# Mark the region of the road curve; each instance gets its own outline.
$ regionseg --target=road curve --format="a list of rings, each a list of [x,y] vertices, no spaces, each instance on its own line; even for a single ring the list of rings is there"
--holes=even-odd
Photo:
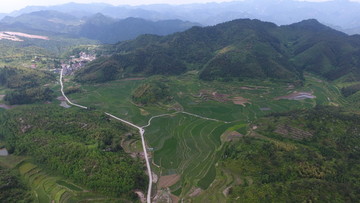
[[[145,128],[150,126],[151,124],[152,119],[160,117],[169,116],[173,115],[171,114],[162,114],[160,115],[154,116],[150,118],[147,125],[140,127],[144,129]]]
[[[138,129],[141,136],[143,149],[146,162],[149,178],[149,183],[147,197],[147,203],[151,203],[151,197],[152,183],[153,179],[151,169],[147,151],[144,136],[145,131],[143,128],[136,125],[132,123],[125,120],[119,118],[113,115],[106,112],[105,113],[105,114],[113,118],[129,125],[133,127]]]
[[[89,108],[78,104],[76,104],[70,101],[67,96],[66,96],[64,92],[64,88],[62,80],[63,76],[63,69],[61,69],[60,76],[60,81],[59,79],[61,87],[61,92],[63,96],[70,105],[71,103],[71,105],[79,107],[80,108],[87,109]]]
[[[145,131],[143,128],[136,125],[130,122],[119,118],[109,113],[105,112],[105,114],[109,116],[126,124],[138,129],[141,136],[144,154],[146,162],[148,172],[149,176],[149,184],[147,196],[147,203],[151,203],[151,199],[152,181],[153,181],[151,169],[149,161],[147,152],[146,147],[144,136]],[[76,106],[80,108],[87,109],[89,108],[72,102],[71,102],[65,94],[63,89],[64,89],[62,80],[63,76],[63,69],[61,69],[60,76],[60,78],[61,92],[63,96],[70,105]]]

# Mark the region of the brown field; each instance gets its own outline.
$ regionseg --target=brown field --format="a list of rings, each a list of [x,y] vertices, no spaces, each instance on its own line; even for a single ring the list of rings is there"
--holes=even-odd
[[[237,138],[239,138],[243,136],[242,134],[235,131],[228,131],[221,135],[221,140],[227,142],[234,140]]]
[[[203,190],[200,188],[194,188],[192,192],[189,196],[192,197],[198,196]]]
[[[178,203],[180,200],[180,198],[172,194],[170,194],[170,197],[172,201],[172,203]]]
[[[169,187],[173,185],[180,180],[180,175],[176,174],[172,174],[174,175],[161,176],[159,180],[159,185],[158,183],[159,188],[164,188]]]
[[[312,92],[300,92],[294,91],[294,92],[288,95],[277,97],[273,99],[277,100],[284,99],[292,100],[296,100],[313,99],[317,97],[315,96],[314,96]]]
[[[247,103],[252,104],[248,101],[250,100],[243,97],[239,96],[236,97],[232,98],[233,103],[236,104],[241,105],[245,107],[246,106],[245,104]]]
[[[5,39],[13,41],[25,41],[19,37],[21,37],[25,38],[36,39],[48,40],[50,39],[46,36],[34,35],[18,32],[0,31],[0,40],[3,39]]]
[[[244,97],[232,95],[226,94],[221,94],[217,92],[213,92],[209,90],[201,90],[199,94],[200,95],[194,95],[204,100],[212,100],[224,103],[227,102],[232,102],[239,105],[246,106],[245,104],[247,103],[251,104],[252,103],[248,101],[250,100],[245,98]]]

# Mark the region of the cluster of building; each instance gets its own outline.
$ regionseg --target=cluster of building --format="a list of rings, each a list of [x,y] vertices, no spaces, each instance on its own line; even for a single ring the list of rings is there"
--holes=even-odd
[[[81,68],[87,64],[88,63],[96,59],[96,58],[95,54],[89,54],[84,52],[80,52],[78,57],[72,56],[71,55],[71,60],[66,63],[62,63],[61,66],[63,70],[63,74],[66,75],[71,75],[77,70]]]

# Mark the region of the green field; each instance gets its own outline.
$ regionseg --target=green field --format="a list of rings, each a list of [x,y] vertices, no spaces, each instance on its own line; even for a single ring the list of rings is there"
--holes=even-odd
[[[108,112],[132,122],[140,126],[145,125],[150,117],[168,112],[173,115],[154,119],[150,127],[146,128],[145,136],[148,144],[152,148],[153,170],[160,176],[176,174],[180,175],[180,181],[170,187],[173,194],[188,199],[205,200],[211,193],[214,202],[224,200],[223,190],[236,179],[231,174],[218,169],[217,165],[225,145],[220,138],[223,133],[229,131],[235,131],[246,134],[248,126],[258,118],[272,112],[283,112],[296,109],[311,108],[318,104],[335,105],[343,105],[346,101],[342,98],[338,89],[333,85],[310,74],[306,74],[306,83],[300,87],[293,87],[285,83],[278,83],[267,80],[263,81],[255,80],[236,82],[209,82],[199,81],[193,72],[179,77],[168,77],[167,81],[175,101],[169,105],[159,104],[139,107],[131,102],[131,94],[137,87],[151,79],[137,80],[120,80],[102,84],[81,86],[82,92],[69,95],[72,100],[82,105],[93,107],[99,110]],[[275,98],[293,93],[294,91],[312,92],[316,99],[293,100],[283,99],[276,100]],[[206,117],[219,120],[215,121],[208,120],[181,113],[174,114],[174,105],[181,107],[184,111]],[[241,105],[233,103],[231,99],[235,97],[242,97],[248,99],[248,103]],[[224,100],[211,97],[214,92],[224,95]],[[193,193],[198,187],[203,191],[198,194]],[[70,85],[77,85],[71,82]],[[204,92],[209,94],[204,96]]]

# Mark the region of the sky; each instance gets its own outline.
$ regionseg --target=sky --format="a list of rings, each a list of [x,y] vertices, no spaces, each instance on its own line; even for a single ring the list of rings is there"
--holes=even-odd
[[[27,6],[40,5],[45,5],[43,6],[62,4],[70,2],[85,3],[99,2],[106,3],[114,5],[132,5],[155,4],[161,3],[172,4],[178,4],[199,3],[214,2],[218,2],[235,1],[233,0],[180,0],[182,1],[176,0],[2,0],[0,4],[0,13],[8,13],[15,10],[18,10]],[[317,1],[319,2],[324,1],[328,1],[326,0],[304,0],[307,1]],[[350,0],[352,1],[356,1],[360,2],[360,0]]]

